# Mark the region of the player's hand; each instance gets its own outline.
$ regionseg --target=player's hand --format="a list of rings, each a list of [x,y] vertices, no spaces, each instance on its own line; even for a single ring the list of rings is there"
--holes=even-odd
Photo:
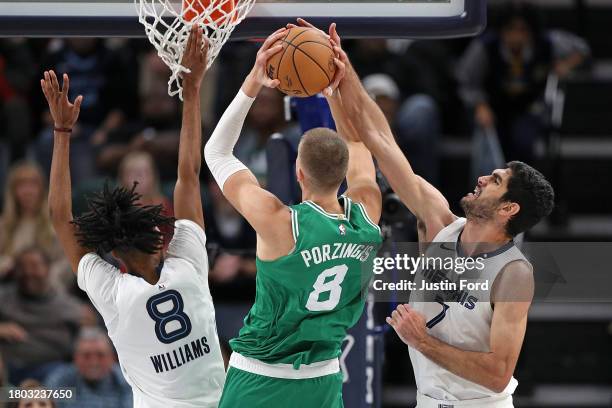
[[[54,123],[55,128],[68,129],[72,129],[78,118],[83,97],[79,95],[72,104],[68,99],[69,85],[69,78],[67,74],[63,74],[63,83],[61,89],[56,75],[53,70],[44,72],[44,78],[40,81],[42,90],[49,105],[50,110]]]
[[[332,23],[329,28],[329,33],[326,33],[312,24],[301,18],[297,18],[297,24],[287,24],[287,28],[304,27],[312,28],[317,30],[328,38],[333,48],[336,55],[334,62],[337,68],[333,79],[330,85],[323,92],[324,96],[331,97],[338,87],[340,83],[344,78],[346,74],[346,68],[348,61],[348,57],[341,47],[341,39],[337,31],[337,27],[336,23]]]
[[[424,316],[407,305],[400,304],[392,313],[391,317],[386,318],[387,323],[392,326],[402,341],[408,345],[418,350],[421,344],[425,342],[429,336],[426,330],[426,321]]]
[[[318,31],[329,39],[331,39],[330,34],[326,33],[322,30],[310,23],[304,19],[300,18],[297,19],[297,24],[290,23],[285,26],[289,29],[297,27],[305,27],[314,29]]]
[[[10,342],[22,342],[27,339],[28,335],[25,329],[21,326],[15,323],[10,322],[8,323],[0,323],[0,339]]]
[[[272,34],[265,40],[257,54],[255,65],[246,80],[243,86],[243,90],[249,97],[256,97],[263,86],[270,88],[275,88],[280,85],[280,81],[277,79],[271,79],[267,72],[267,64],[269,59],[276,54],[280,52],[283,48],[281,44],[273,45],[279,40],[286,36],[287,32],[287,29],[283,27]]]
[[[207,69],[209,44],[208,40],[204,35],[203,28],[195,24],[192,28],[187,41],[181,64],[185,68],[189,69],[190,72],[186,72],[182,73],[182,84],[184,90],[198,90],[205,75]]]

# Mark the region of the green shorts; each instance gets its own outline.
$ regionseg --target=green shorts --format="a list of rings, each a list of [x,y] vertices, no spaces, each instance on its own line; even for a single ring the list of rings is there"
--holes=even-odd
[[[334,374],[308,379],[285,379],[262,376],[241,370],[231,366],[228,371],[219,408],[265,408],[339,408],[343,408],[342,392],[343,376],[341,372]]]

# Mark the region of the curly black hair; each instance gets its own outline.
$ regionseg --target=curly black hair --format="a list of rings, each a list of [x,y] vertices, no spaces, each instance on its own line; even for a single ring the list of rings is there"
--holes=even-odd
[[[518,213],[508,221],[506,228],[507,234],[513,237],[528,230],[536,224],[543,218],[549,215],[554,208],[555,197],[553,187],[540,172],[528,165],[519,161],[513,161],[506,164],[511,169],[512,174],[508,182],[508,190],[502,198],[502,201],[516,202],[520,205],[520,209]]]
[[[125,252],[136,250],[150,254],[154,254],[163,247],[163,236],[158,227],[174,224],[175,218],[163,215],[163,205],[145,206],[138,204],[142,196],[135,192],[136,181],[131,189],[123,187],[118,187],[111,189],[107,181],[102,191],[95,194],[87,200],[88,211],[71,221],[77,228],[76,236],[80,244],[86,248],[95,249],[99,254],[108,253],[114,250]]]

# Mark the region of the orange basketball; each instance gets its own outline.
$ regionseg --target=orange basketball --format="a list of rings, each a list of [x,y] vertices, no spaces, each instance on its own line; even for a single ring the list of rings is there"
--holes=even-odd
[[[183,0],[183,17],[185,20],[190,22],[203,14],[206,9],[212,5],[215,9],[204,22],[206,24],[214,24],[219,25],[224,24],[228,16],[231,16],[231,21],[234,22],[237,16],[234,12],[235,6],[235,0]]]
[[[279,79],[281,83],[277,88],[287,95],[299,97],[308,97],[320,93],[331,84],[335,74],[336,68],[334,61],[334,54],[331,43],[325,35],[316,29],[301,27],[296,27],[290,29],[285,37],[272,46],[282,43],[284,49],[272,57],[267,64],[267,74],[272,79]]]

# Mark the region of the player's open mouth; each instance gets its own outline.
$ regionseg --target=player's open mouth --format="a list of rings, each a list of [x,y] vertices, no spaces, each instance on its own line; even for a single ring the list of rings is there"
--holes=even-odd
[[[476,186],[473,192],[468,194],[468,196],[471,196],[477,198],[479,197],[482,191],[482,189],[478,186]]]

